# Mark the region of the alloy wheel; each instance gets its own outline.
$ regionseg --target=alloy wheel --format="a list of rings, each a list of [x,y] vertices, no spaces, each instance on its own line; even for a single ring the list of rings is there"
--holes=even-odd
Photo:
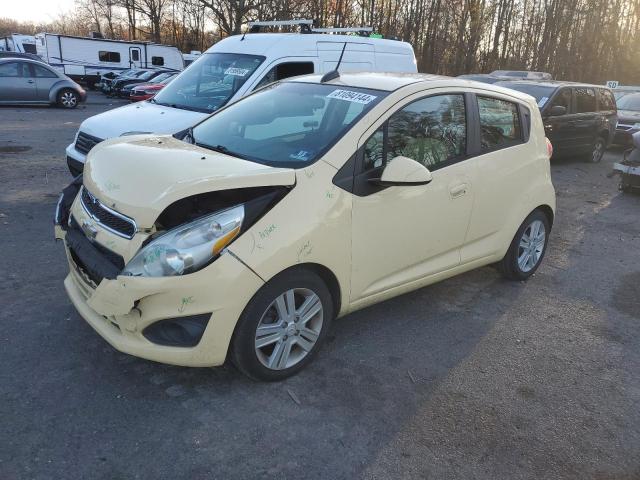
[[[68,108],[72,108],[76,106],[77,104],[77,98],[75,94],[71,92],[64,92],[61,96],[61,102],[64,107]]]
[[[592,161],[593,163],[597,163],[601,161],[604,154],[605,146],[604,141],[601,139],[597,139],[592,153]]]
[[[534,269],[539,262],[544,251],[546,238],[546,230],[543,222],[539,220],[535,220],[527,226],[523,233],[519,243],[518,254],[518,265],[521,271],[526,273]]]
[[[309,289],[301,288],[294,288],[283,293],[272,302],[263,314],[257,326],[255,337],[255,351],[258,359],[262,365],[272,370],[283,370],[294,366],[310,353],[319,338],[323,323],[323,310],[322,303],[318,295]]]

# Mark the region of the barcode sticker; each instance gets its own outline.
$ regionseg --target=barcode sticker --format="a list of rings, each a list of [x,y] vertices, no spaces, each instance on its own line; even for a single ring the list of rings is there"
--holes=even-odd
[[[230,67],[225,70],[225,75],[230,75],[242,77],[246,76],[249,71],[248,69],[244,69],[240,68]]]
[[[351,102],[363,104],[367,104],[376,99],[378,97],[371,95],[353,91],[338,89],[330,93],[326,98],[331,98],[343,100]]]

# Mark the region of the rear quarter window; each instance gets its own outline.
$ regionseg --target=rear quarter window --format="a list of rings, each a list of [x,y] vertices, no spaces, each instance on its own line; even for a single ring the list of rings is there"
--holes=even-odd
[[[611,111],[616,109],[616,105],[614,97],[611,91],[607,89],[598,89],[598,96],[599,110],[604,111]]]
[[[523,130],[518,105],[512,102],[490,97],[478,96],[477,98],[479,113],[481,149],[484,152],[496,150],[509,147],[523,142]]]

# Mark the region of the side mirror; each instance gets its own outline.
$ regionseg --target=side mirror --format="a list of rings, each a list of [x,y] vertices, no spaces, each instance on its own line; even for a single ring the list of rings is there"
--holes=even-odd
[[[424,185],[432,182],[432,174],[425,166],[412,159],[402,156],[397,156],[390,161],[383,170],[381,178],[370,179],[371,182],[381,186],[401,186]]]
[[[557,105],[550,108],[549,115],[552,116],[560,116],[564,115],[568,112],[567,111],[566,107],[559,105]]]

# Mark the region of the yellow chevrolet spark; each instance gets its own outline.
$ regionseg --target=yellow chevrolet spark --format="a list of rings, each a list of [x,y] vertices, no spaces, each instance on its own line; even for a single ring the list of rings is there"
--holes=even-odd
[[[300,77],[268,86],[207,118],[193,128],[172,136],[138,135],[104,141],[91,151],[83,175],[63,191],[56,212],[56,237],[64,240],[70,271],[64,283],[70,299],[84,319],[116,349],[151,360],[185,366],[216,366],[230,358],[241,371],[258,380],[278,380],[292,375],[309,363],[320,347],[335,317],[484,265],[496,264],[506,277],[523,281],[535,272],[543,258],[554,216],[555,195],[550,176],[550,148],[534,98],[512,90],[451,78],[411,74],[344,74],[328,80],[315,76]]]

